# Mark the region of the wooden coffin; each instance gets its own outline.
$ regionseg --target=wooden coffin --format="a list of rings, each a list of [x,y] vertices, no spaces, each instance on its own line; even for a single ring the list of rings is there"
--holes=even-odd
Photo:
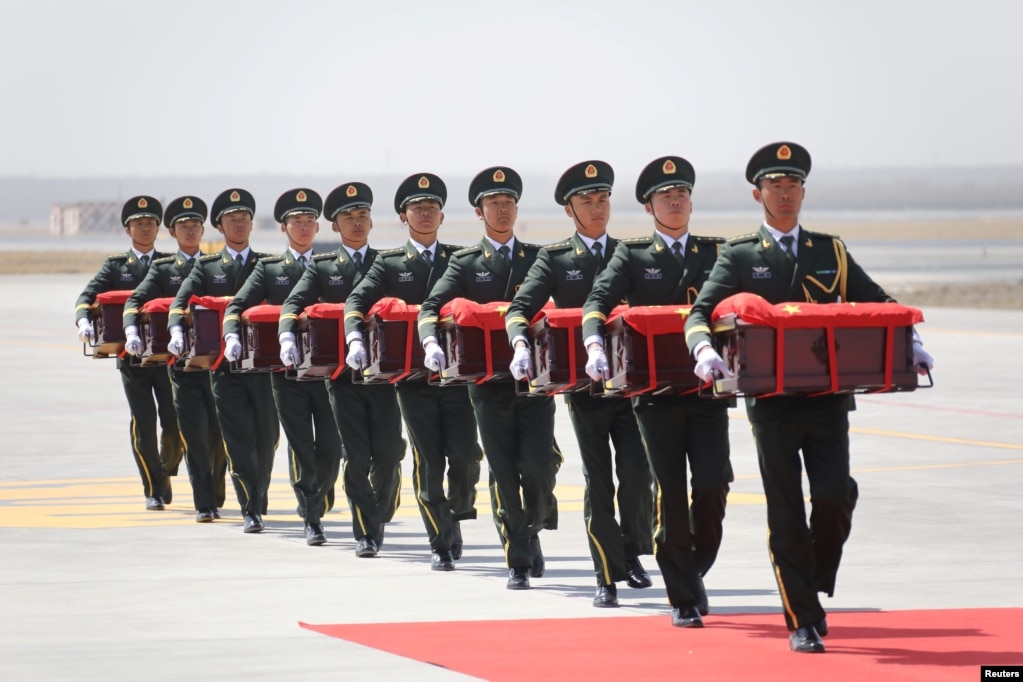
[[[124,351],[125,337],[123,327],[123,318],[124,304],[131,295],[133,290],[117,290],[99,293],[96,300],[89,312],[89,317],[95,333],[95,341],[86,348],[86,354],[96,359],[117,357]]]
[[[430,372],[424,368],[424,352],[417,335],[417,322],[420,306],[416,304],[407,304],[400,299],[389,297],[380,300],[371,308],[364,321],[364,342],[368,363],[359,376],[364,383],[395,383],[401,381],[426,380]]]
[[[251,307],[241,314],[241,328],[240,340],[242,344],[242,355],[238,362],[232,364],[231,370],[239,373],[266,372],[283,369],[280,357],[280,347],[278,336],[281,306],[265,304]]]
[[[609,317],[605,326],[605,351],[608,357],[610,376],[604,381],[604,395],[626,397],[642,394],[668,394],[677,395],[697,392],[701,383],[693,372],[693,364],[685,343],[684,324],[692,306],[685,305],[619,307]]]
[[[345,346],[343,328],[344,303],[317,303],[306,308],[299,320],[299,335],[297,341],[300,357],[300,363],[294,370],[288,372],[288,377],[299,380],[319,380],[337,378],[345,369]]]
[[[528,384],[529,394],[546,395],[589,389],[592,382],[585,371],[587,355],[582,342],[582,310],[578,308],[546,309],[540,313],[540,317],[531,324],[527,332],[532,350],[533,372]]]
[[[739,294],[723,301],[713,312],[712,327],[715,344],[734,377],[715,379],[713,386],[715,395],[752,396],[846,394],[850,393],[910,391],[918,388],[918,376],[912,362],[912,326],[924,320],[920,310],[892,303],[847,303],[813,304],[793,302],[774,305],[753,294]]]
[[[143,343],[143,351],[140,357],[140,365],[145,366],[165,364],[173,357],[166,349],[170,339],[168,327],[168,320],[169,310],[173,302],[174,297],[165,297],[151,300],[142,305],[138,319],[140,336]]]
[[[223,346],[222,331],[224,312],[233,297],[228,296],[219,297],[213,296],[194,296],[190,299],[188,314],[185,319],[188,326],[185,336],[186,340],[185,349],[182,358],[184,371],[204,371],[218,368],[223,359]]]
[[[483,304],[459,297],[445,305],[441,310],[438,328],[446,358],[446,366],[440,374],[440,384],[451,384],[481,383],[500,380],[511,380],[509,366],[512,354],[504,324],[504,316],[509,304],[505,302],[495,302]]]

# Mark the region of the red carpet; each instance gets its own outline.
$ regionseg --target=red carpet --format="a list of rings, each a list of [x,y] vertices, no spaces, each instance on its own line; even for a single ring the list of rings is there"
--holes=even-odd
[[[572,619],[316,625],[300,623],[303,628],[487,680],[520,682],[524,680],[597,680],[620,678],[630,682],[645,680],[775,680],[882,681],[895,680],[960,681],[980,679],[980,665],[1023,665],[1023,608],[876,612],[837,612],[828,615],[830,634],[825,640],[827,654],[802,655],[789,652],[787,634],[781,614],[710,615],[703,630],[672,629],[669,615]]]

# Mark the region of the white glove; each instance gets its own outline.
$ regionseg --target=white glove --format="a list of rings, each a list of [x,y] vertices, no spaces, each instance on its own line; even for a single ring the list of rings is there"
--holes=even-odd
[[[346,357],[346,364],[354,370],[359,371],[368,364],[367,356],[363,342],[361,340],[352,338],[349,342],[349,350]]]
[[[585,366],[585,370],[587,374],[593,381],[598,382],[604,381],[610,371],[607,359],[603,348],[598,344],[592,344],[588,351],[588,358]]]
[[[143,349],[143,343],[138,333],[136,327],[132,326],[125,329],[126,342],[125,343],[125,350],[130,354],[136,356],[140,356]]]
[[[184,339],[183,331],[180,325],[175,325],[170,328],[170,339],[167,345],[167,348],[169,352],[176,356],[180,356],[184,351],[185,342]]]
[[[709,381],[713,379],[717,373],[725,377],[731,377],[732,374],[724,361],[714,348],[707,344],[700,349],[694,369],[694,374],[703,381]]]
[[[300,364],[300,360],[294,334],[286,332],[279,335],[280,349],[279,357],[283,365],[287,367],[292,366],[296,367]]]
[[[526,346],[516,346],[513,357],[510,363],[509,368],[513,377],[516,381],[526,379],[531,368],[531,356],[530,349]]]
[[[916,341],[913,344],[913,364],[919,374],[925,376],[928,370],[932,370],[934,366],[934,362],[932,357],[923,347],[922,342]]]
[[[440,372],[446,365],[446,360],[445,355],[439,344],[434,341],[430,341],[424,348],[425,355],[424,362],[424,366],[428,369],[434,372]]]
[[[238,334],[230,333],[225,335],[225,344],[224,357],[230,362],[237,362],[241,359],[242,351],[242,346],[240,342],[240,338]]]
[[[77,321],[78,331],[78,339],[83,343],[90,342],[95,339],[95,332],[92,323],[86,318],[82,318]]]

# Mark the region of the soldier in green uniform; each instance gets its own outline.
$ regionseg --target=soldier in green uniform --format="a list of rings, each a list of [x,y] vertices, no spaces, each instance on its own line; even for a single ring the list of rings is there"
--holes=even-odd
[[[598,585],[593,601],[595,607],[618,607],[616,581],[626,581],[633,588],[650,587],[651,581],[638,556],[652,553],[653,509],[651,473],[630,401],[602,398],[583,391],[563,394],[579,445],[585,482],[584,501],[584,520]],[[577,163],[563,173],[556,186],[555,201],[565,207],[566,214],[573,219],[576,231],[570,239],[542,248],[506,314],[506,327],[515,353],[510,367],[516,380],[524,378],[531,364],[527,332],[529,323],[551,297],[558,308],[582,308],[598,274],[605,269],[619,241],[607,235],[614,171],[608,163],[596,160]],[[615,519],[615,474],[619,482],[617,496],[621,525]],[[609,438],[614,445],[614,456],[609,443]]]
[[[833,594],[843,546],[850,532],[852,515],[858,495],[857,483],[850,476],[848,411],[854,406],[851,395],[826,395],[815,397],[785,396],[746,399],[747,414],[752,427],[767,502],[770,557],[781,597],[793,652],[822,653],[828,625],[817,592]],[[725,298],[739,292],[754,292],[773,304],[787,301],[830,303],[841,299],[856,302],[885,302],[894,300],[858,266],[837,237],[803,229],[798,219],[805,192],[804,182],[811,168],[810,155],[804,147],[791,142],[775,142],[760,149],[750,158],[745,178],[754,185],[753,197],[762,207],[765,220],[757,232],[727,241],[686,322],[687,343],[696,361],[695,373],[706,381],[715,373],[728,374],[728,369],[712,346],[709,326],[713,309]],[[811,486],[811,514],[807,527],[801,477],[803,463]],[[914,343],[914,363],[932,367],[933,361],[919,342]],[[837,285],[844,276],[847,284],[844,296]]]
[[[483,453],[478,444],[475,418],[466,387],[438,388],[422,380],[396,383],[397,398],[413,447],[414,465],[413,484],[432,550],[431,568],[435,570],[454,570],[454,560],[461,559],[463,548],[460,520],[476,519],[475,499]],[[462,248],[438,242],[437,233],[443,221],[442,209],[448,195],[444,181],[433,173],[411,175],[399,185],[393,202],[402,223],[408,226],[409,240],[403,247],[380,252],[369,270],[349,296],[345,306],[345,331],[349,349],[347,363],[357,372],[368,362],[363,341],[364,320],[373,304],[385,297],[397,297],[410,304],[421,304],[447,267],[451,253]],[[448,484],[447,495],[444,488],[446,468]]]
[[[146,510],[162,510],[172,499],[170,477],[176,473],[182,450],[168,372],[162,367],[133,367],[127,357],[120,357],[116,361],[131,414],[129,433],[133,455],[142,480]],[[95,341],[95,330],[88,316],[99,293],[120,290],[133,290],[145,277],[152,261],[167,255],[154,249],[162,214],[162,205],[152,196],[135,196],[124,204],[121,217],[126,235],[131,239],[131,247],[126,253],[109,256],[77,298],[75,316],[79,340],[87,344]],[[160,434],[157,438],[157,419],[159,419]]]
[[[341,439],[335,422],[325,381],[288,381],[283,372],[272,372],[270,379],[278,415],[288,441],[290,481],[298,501],[298,514],[303,519],[306,541],[309,546],[323,545],[327,540],[320,520],[330,509],[328,498],[337,478],[341,457]],[[241,357],[241,316],[246,309],[259,304],[282,305],[307,269],[313,255],[313,242],[319,229],[318,220],[322,207],[322,198],[312,189],[298,188],[283,193],[275,203],[274,214],[288,240],[288,249],[280,256],[260,259],[255,268],[226,310],[224,319],[225,359],[236,363]]]
[[[489,468],[492,513],[503,547],[509,572],[508,589],[529,589],[529,576],[542,577],[545,565],[538,537],[540,529],[557,529],[557,503],[554,493],[556,474],[562,461],[553,437],[555,405],[551,397],[516,396],[514,383],[497,381],[468,386]],[[432,371],[439,371],[446,360],[436,338],[440,309],[454,298],[467,298],[480,303],[511,300],[541,248],[515,240],[514,229],[522,183],[518,172],[498,165],[479,172],[469,185],[469,201],[484,224],[486,236],[476,245],[454,253],[445,272],[422,305],[419,320],[419,335],[426,354],[425,366]]]
[[[702,399],[694,395],[640,395],[631,400],[657,486],[656,501],[655,556],[662,573],[672,611],[672,625],[679,627],[700,627],[708,609],[702,577],[714,563],[721,541],[727,493],[732,476],[729,454],[727,401]],[[691,304],[713,266],[721,240],[690,234],[691,192],[696,177],[692,165],[680,156],[665,156],[648,164],[638,178],[635,196],[654,220],[655,230],[651,237],[622,240],[607,268],[598,277],[584,307],[583,335],[588,354],[587,371],[596,382],[606,375],[608,367],[603,347],[604,326],[608,313],[624,298],[630,306]],[[687,505],[687,459],[692,475],[692,506]]]
[[[219,517],[217,510],[225,502],[225,478],[227,459],[212,392],[209,372],[186,372],[172,365],[169,369],[175,408],[192,490],[197,522],[210,522]],[[123,318],[127,353],[139,356],[144,348],[138,329],[139,312],[144,304],[154,299],[175,296],[192,269],[195,259],[203,255],[200,248],[207,212],[206,203],[194,196],[183,196],[172,201],[165,210],[164,223],[179,245],[177,254],[154,260],[146,277],[126,302]]]
[[[326,383],[334,417],[343,445],[343,483],[352,514],[357,557],[374,557],[383,543],[385,525],[392,519],[400,500],[401,474],[400,468],[405,448],[401,433],[401,418],[393,386],[386,384],[363,385],[353,383],[350,373],[345,372]],[[371,218],[372,192],[365,183],[353,182],[338,186],[329,193],[324,203],[324,213],[332,223],[332,229],[341,235],[342,244],[335,252],[315,255],[311,264],[283,304],[279,328],[282,362],[287,366],[297,366],[300,360],[296,344],[299,317],[308,306],[317,302],[343,303],[361,278],[377,257],[377,251],[368,246]]]
[[[279,440],[279,425],[269,377],[261,373],[240,374],[230,372],[226,362],[222,362],[210,372],[217,413],[227,451],[232,478],[244,521],[243,532],[258,533],[264,529],[263,515],[267,508],[267,494],[275,451]],[[256,202],[248,191],[234,187],[219,194],[213,202],[211,213],[213,225],[224,235],[225,247],[218,253],[198,258],[188,278],[182,284],[169,313],[168,326],[171,337],[167,350],[179,356],[184,350],[183,321],[191,296],[234,296],[255,269],[258,261],[268,255],[253,251],[249,244]]]

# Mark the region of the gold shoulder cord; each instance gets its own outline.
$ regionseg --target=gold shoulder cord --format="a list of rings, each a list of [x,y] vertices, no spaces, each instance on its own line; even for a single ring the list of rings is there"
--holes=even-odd
[[[808,276],[804,279],[817,285],[824,293],[829,294],[833,293],[838,286],[839,290],[841,303],[847,301],[847,277],[848,273],[847,262],[847,256],[844,244],[840,239],[836,238],[832,240],[835,252],[837,265],[837,271],[836,276],[830,287],[826,287],[818,280],[814,277]],[[802,286],[807,303],[817,303],[811,296],[805,284]]]

